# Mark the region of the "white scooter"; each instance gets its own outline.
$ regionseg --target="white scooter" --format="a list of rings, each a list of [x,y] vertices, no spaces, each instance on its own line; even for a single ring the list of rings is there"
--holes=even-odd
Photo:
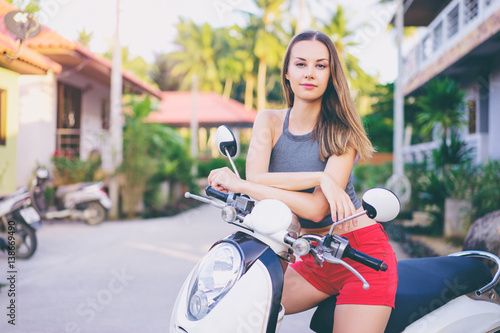
[[[186,196],[221,207],[223,220],[236,226],[242,230],[217,242],[187,278],[177,298],[171,318],[170,333],[221,332],[277,332],[285,311],[280,304],[283,284],[283,263],[295,260],[294,254],[300,256],[311,252],[320,266],[325,261],[345,266],[362,281],[364,288],[369,288],[368,282],[341,258],[348,257],[375,269],[384,271],[388,268],[383,262],[352,249],[345,239],[336,235],[302,235],[297,237],[297,222],[289,208],[279,200],[264,200],[257,202],[243,194],[221,193],[209,187],[206,194],[225,203],[187,193]],[[400,260],[398,264],[399,280],[395,307],[385,332],[426,333],[431,332],[500,332],[500,299],[498,294],[500,275],[500,259],[491,253],[480,251],[463,251],[444,257]],[[363,213],[376,221],[383,222],[393,220],[399,212],[400,206],[399,201],[393,193],[385,189],[375,188],[366,192],[363,197]],[[317,332],[332,332],[335,297],[331,297],[319,305],[311,321],[311,329]],[[236,141],[228,128],[224,126],[217,130],[217,141],[220,151],[229,158],[234,169],[234,164],[230,158],[236,154]],[[497,268],[493,278],[490,268],[478,258],[487,260]],[[331,232],[336,224],[340,224],[360,215],[356,214],[332,225]]]
[[[208,198],[186,193],[186,197],[193,198],[221,208],[223,220],[240,228],[239,231],[215,243],[208,253],[189,275],[179,293],[172,314],[170,326],[170,333],[193,332],[277,332],[285,311],[281,304],[281,298],[286,262],[293,262],[297,256],[313,253],[317,263],[321,266],[324,261],[343,265],[359,278],[365,289],[369,288],[368,282],[353,268],[341,259],[347,257],[384,272],[388,266],[381,261],[351,248],[347,240],[337,235],[329,235],[322,237],[315,235],[298,235],[298,221],[289,208],[281,201],[268,199],[257,202],[243,194],[227,193],[219,192],[208,186],[205,194],[223,201],[214,201]],[[394,219],[399,212],[400,204],[396,196],[388,190],[377,188],[366,192],[363,198],[364,212],[335,223],[332,227],[356,217],[365,214],[378,221],[388,221]],[[228,156],[236,173],[237,171],[231,158],[236,154],[236,141],[231,131],[222,125],[217,132],[217,143],[222,154]]]
[[[6,252],[10,258],[28,259],[33,255],[37,247],[37,239],[35,231],[41,227],[41,220],[39,215],[32,205],[30,194],[25,187],[18,190],[4,197],[0,198],[0,250]]]
[[[102,183],[98,182],[94,183],[79,183],[75,184],[58,186],[55,193],[55,200],[56,208],[52,209],[48,206],[45,200],[45,190],[49,177],[49,173],[47,169],[39,166],[36,171],[35,177],[33,181],[32,194],[35,207],[44,220],[62,219],[81,220],[91,225],[96,225],[102,222],[106,217],[108,212],[112,207],[112,203],[106,192],[104,191]]]

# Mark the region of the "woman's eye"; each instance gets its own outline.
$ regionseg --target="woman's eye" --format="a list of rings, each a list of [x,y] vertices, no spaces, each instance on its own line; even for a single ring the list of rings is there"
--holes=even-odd
[[[297,63],[296,66],[301,67],[306,65],[303,63]]]
[[[327,68],[326,67],[326,66],[322,64],[318,64],[317,67],[321,69]]]

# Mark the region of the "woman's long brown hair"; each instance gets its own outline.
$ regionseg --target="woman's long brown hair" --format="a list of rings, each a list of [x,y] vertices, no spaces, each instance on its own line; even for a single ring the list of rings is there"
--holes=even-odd
[[[323,43],[329,49],[330,59],[330,69],[331,73],[328,85],[322,99],[321,110],[315,127],[313,131],[313,135],[319,143],[321,160],[324,160],[333,155],[339,156],[345,153],[351,148],[355,150],[361,159],[371,157],[375,151],[370,141],[367,136],[360,117],[351,98],[349,87],[336,50],[330,38],[323,33],[318,31],[305,31],[295,36],[291,41],[286,51],[282,66],[282,83],[285,97],[288,107],[292,107],[294,103],[294,95],[289,82],[286,76],[290,61],[292,47],[298,42],[303,41],[316,40]]]

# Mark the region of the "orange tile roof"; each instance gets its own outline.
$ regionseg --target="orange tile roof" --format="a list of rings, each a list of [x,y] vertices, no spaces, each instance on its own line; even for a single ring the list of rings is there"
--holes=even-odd
[[[50,56],[50,50],[59,49],[73,50],[96,63],[102,65],[111,70],[112,66],[112,62],[104,58],[93,53],[77,41],[73,41],[63,37],[57,32],[43,25],[40,34],[32,38],[26,40],[23,44],[29,47],[24,47],[21,57],[27,61],[31,61],[34,65],[43,66],[41,59],[45,59],[47,63],[46,67],[50,64],[50,68],[57,72],[61,72],[62,66],[49,58]],[[122,70],[123,79],[132,85],[158,98],[161,98],[161,92],[157,89],[139,79],[129,72]],[[4,22],[4,17],[8,12],[19,9],[4,0],[0,0],[0,33],[12,38],[13,45],[17,45],[15,38],[7,29]],[[2,38],[0,38],[0,53],[7,49]],[[13,49],[17,52],[17,46]]]
[[[50,69],[57,73],[61,72],[62,66],[41,54],[24,46],[20,46],[15,37],[5,26],[4,18],[7,13],[18,9],[17,7],[3,0],[0,0],[0,55],[3,54],[4,60],[7,64],[15,60],[19,60],[28,64],[46,71]]]
[[[244,127],[251,127],[257,114],[256,110],[249,110],[240,102],[230,99],[226,99],[216,93],[211,93],[197,92],[197,115],[199,126],[211,127],[223,124],[243,126]],[[163,96],[159,106],[159,110],[151,113],[148,118],[148,122],[162,123],[178,127],[189,127],[191,118],[192,106],[193,101],[191,92],[163,92]]]
[[[55,49],[60,48],[69,50],[73,50],[90,59],[90,60],[105,66],[111,70],[112,66],[112,62],[109,60],[103,57],[93,53],[87,48],[77,41],[68,40],[55,31],[43,26],[42,25],[42,30],[39,35],[26,41],[26,44],[42,53],[44,53],[46,49]],[[161,92],[157,89],[142,81],[126,70],[122,70],[122,75],[125,80],[145,91],[161,99]]]

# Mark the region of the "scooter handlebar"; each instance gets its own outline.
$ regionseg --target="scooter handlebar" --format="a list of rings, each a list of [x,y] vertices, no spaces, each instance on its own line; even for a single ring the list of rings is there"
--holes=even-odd
[[[216,190],[211,186],[207,186],[205,189],[205,191],[206,195],[211,197],[215,198],[224,202],[227,202],[228,198],[229,195],[226,193],[220,192]]]
[[[344,250],[344,254],[343,257],[346,257],[365,265],[375,270],[379,271],[379,270],[383,271],[387,271],[388,265],[383,262],[383,261],[363,253],[349,246]]]

